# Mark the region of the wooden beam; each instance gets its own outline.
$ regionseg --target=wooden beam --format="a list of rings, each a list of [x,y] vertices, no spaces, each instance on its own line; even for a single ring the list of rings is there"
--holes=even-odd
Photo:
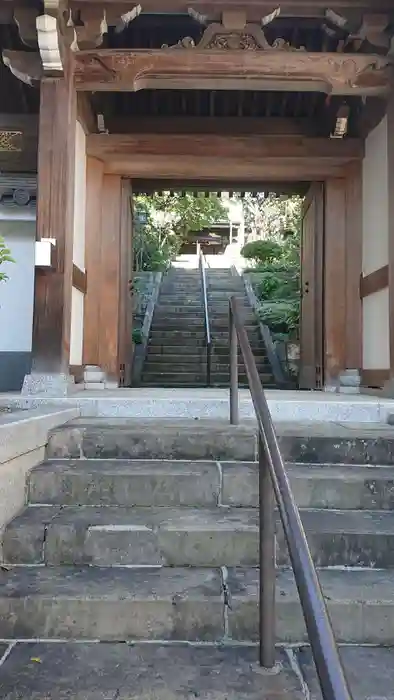
[[[305,51],[292,51],[285,48],[272,48],[251,51],[241,50],[211,50],[207,48],[170,48],[154,50],[104,49],[93,51],[82,51],[75,53],[76,88],[83,91],[136,91],[142,89],[209,89],[299,91],[325,92],[332,95],[373,95],[386,94],[390,87],[391,72],[388,57],[358,53],[309,53]]]
[[[314,158],[333,160],[361,160],[364,153],[364,143],[357,139],[333,140],[321,138],[312,138],[288,135],[273,140],[272,135],[246,135],[190,134],[170,134],[164,139],[161,134],[149,133],[151,134],[92,134],[87,137],[87,154],[99,158],[107,162],[120,156],[126,157],[151,156],[167,156],[210,157],[227,159],[280,158]]]
[[[316,134],[318,127],[314,121],[308,119],[244,117],[139,117],[125,117],[111,116],[105,118],[105,124],[110,134],[178,134],[210,134],[247,135],[251,134],[272,135],[297,135],[312,136]],[[85,95],[85,93],[78,93],[78,95]]]
[[[319,179],[342,173],[341,169],[350,162],[358,161],[363,157],[364,147],[362,141],[349,139],[340,141],[293,136],[277,138],[253,135],[243,136],[228,136],[207,134],[179,135],[168,135],[164,139],[160,134],[120,135],[95,134],[87,137],[87,154],[105,161],[105,172],[140,179],[206,180],[241,181],[269,180],[300,181]]]
[[[56,270],[45,275],[36,275],[32,360],[33,369],[40,372],[51,373],[68,373],[69,367],[71,315],[73,224],[75,148],[76,114],[76,95],[73,86],[72,73],[65,78],[45,78],[41,85],[41,97],[39,135],[38,199],[37,204],[37,238],[52,238],[56,240]]]
[[[362,299],[368,296],[388,287],[389,281],[389,266],[385,265],[371,273],[360,278],[360,298]]]

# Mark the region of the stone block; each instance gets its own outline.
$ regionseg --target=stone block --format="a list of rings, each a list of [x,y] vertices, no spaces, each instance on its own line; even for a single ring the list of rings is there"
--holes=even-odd
[[[36,637],[59,639],[99,639],[104,641],[151,640],[210,641],[221,640],[224,635],[223,599],[219,572],[210,570],[170,569],[153,570],[148,569],[103,568],[87,567],[80,569],[70,568],[30,567],[25,569],[19,568],[7,573],[7,579],[0,583],[0,637],[29,639]]]

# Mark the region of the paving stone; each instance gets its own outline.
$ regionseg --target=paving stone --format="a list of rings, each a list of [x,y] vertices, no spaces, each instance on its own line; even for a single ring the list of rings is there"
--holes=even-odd
[[[353,700],[393,700],[394,696],[394,648],[342,647],[339,651]],[[308,687],[310,700],[321,700],[322,697],[314,665],[309,648],[303,648],[298,652],[297,657]]]
[[[18,697],[27,700],[34,700],[75,698],[79,700],[153,700],[190,700],[195,697],[207,700],[270,700],[274,697],[278,700],[304,700],[299,679],[291,669],[283,653],[278,652],[278,661],[282,664],[280,673],[276,675],[266,673],[256,664],[256,650],[242,648],[208,649],[185,646],[158,647],[154,645],[90,644],[18,644],[0,671],[3,700],[14,700]],[[41,660],[33,663],[33,658]]]
[[[323,569],[318,572],[337,642],[356,644],[371,644],[394,645],[394,628],[392,623],[394,612],[394,575],[392,571],[379,571],[371,569],[360,570],[354,569],[331,570]],[[227,578],[232,608],[228,612],[228,625],[230,639],[239,640],[258,640],[258,569],[229,569]],[[302,641],[308,641],[297,591],[292,573],[288,570],[278,570],[277,577],[276,610],[277,640],[286,643],[296,643]]]
[[[201,506],[215,506],[219,496],[219,472],[216,462],[131,461],[115,460],[110,461],[98,460],[71,460],[66,462],[47,462],[32,470],[29,480],[29,498],[32,503],[136,506]]]
[[[200,641],[221,640],[224,635],[224,608],[220,572],[206,569],[164,569],[160,570],[88,567],[84,568],[19,567],[0,574],[0,638],[69,638],[125,641],[129,639],[150,639]]]
[[[299,507],[304,508],[365,509],[394,510],[394,469],[387,467],[369,467],[353,465],[335,466],[331,465],[295,464],[287,464],[286,467],[294,497]],[[258,463],[221,462],[223,481],[221,503],[231,505],[249,507],[258,507]]]

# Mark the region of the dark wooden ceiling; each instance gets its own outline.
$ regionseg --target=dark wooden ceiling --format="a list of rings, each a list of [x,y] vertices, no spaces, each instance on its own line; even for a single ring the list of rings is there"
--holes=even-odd
[[[165,14],[159,15],[151,15],[142,13],[127,26],[123,31],[119,31],[119,27],[110,26],[109,31],[104,40],[104,47],[114,48],[156,49],[161,48],[163,44],[172,45],[186,37],[191,37],[196,44],[201,38],[205,29],[203,25],[188,15]],[[277,17],[263,29],[267,39],[272,44],[277,38],[282,38],[296,47],[305,47],[307,51],[323,51],[336,52],[348,35],[346,31],[333,26],[329,26],[325,18],[301,18]],[[366,41],[362,51],[376,51],[376,48],[369,47]]]

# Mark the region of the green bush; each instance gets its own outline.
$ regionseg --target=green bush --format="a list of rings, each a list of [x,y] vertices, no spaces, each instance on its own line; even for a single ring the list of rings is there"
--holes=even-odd
[[[256,292],[258,297],[261,301],[268,300],[296,299],[299,294],[299,274],[297,269],[285,272],[262,271],[259,276],[259,280],[256,285]]]
[[[263,263],[268,263],[280,259],[283,255],[283,246],[278,242],[268,239],[258,240],[246,244],[241,251],[241,255],[245,258],[249,260],[255,261],[256,264]]]
[[[141,345],[143,341],[141,328],[140,330],[137,328],[132,331],[132,340],[135,345]]]
[[[300,317],[300,304],[298,299],[269,302],[262,302],[258,310],[259,317],[270,329],[272,333],[294,337],[298,332]]]
[[[11,256],[11,252],[5,243],[4,239],[0,235],[0,265],[6,262],[15,262]],[[0,271],[0,281],[4,281],[8,279],[8,277],[6,273]]]

